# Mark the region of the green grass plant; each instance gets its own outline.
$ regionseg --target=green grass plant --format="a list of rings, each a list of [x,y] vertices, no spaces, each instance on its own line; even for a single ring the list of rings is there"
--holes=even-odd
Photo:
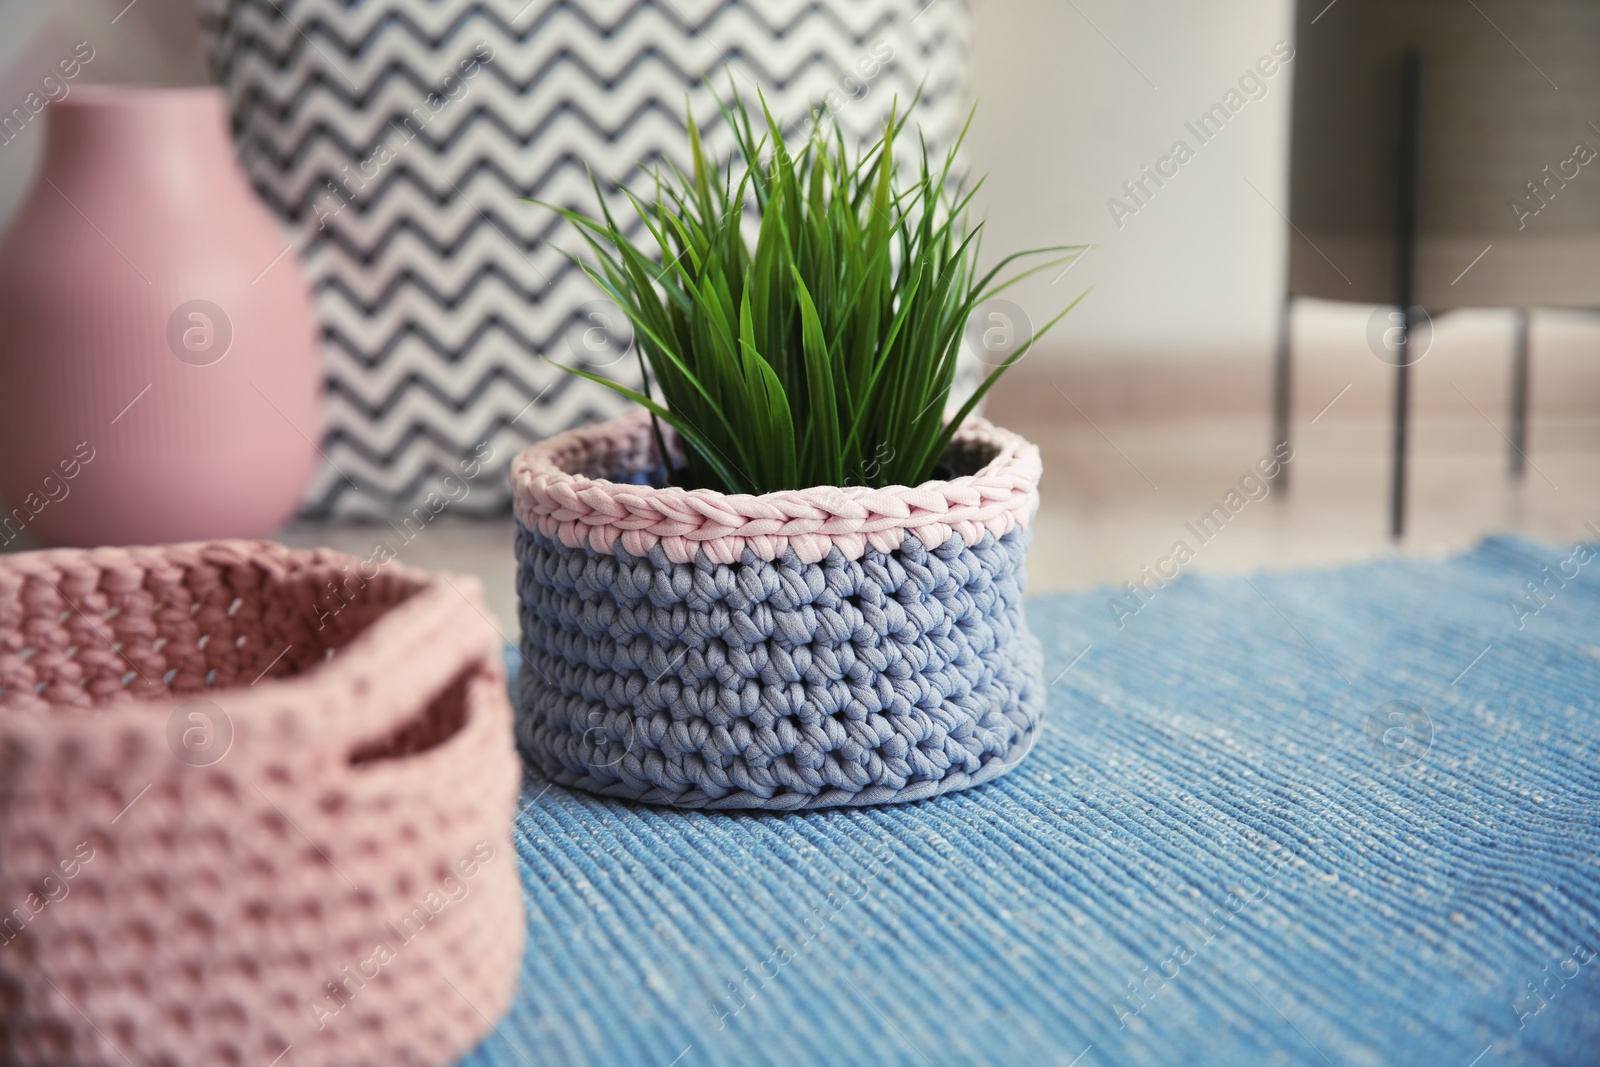
[[[1086,246],[1064,246],[1014,253],[980,275],[982,222],[968,226],[968,210],[979,187],[952,181],[952,169],[972,119],[936,170],[920,137],[920,164],[908,180],[896,165],[896,146],[915,107],[892,111],[877,142],[851,153],[838,126],[819,120],[795,151],[762,99],[760,135],[736,91],[718,107],[738,146],[724,166],[708,157],[700,125],[686,115],[692,174],[656,169],[651,201],[622,190],[656,246],[649,252],[630,241],[595,182],[599,218],[554,206],[582,235],[594,257],[571,256],[633,324],[645,392],[637,392],[583,367],[564,368],[632,398],[647,410],[678,433],[685,460],[666,471],[670,484],[752,494],[814,486],[918,484],[930,478],[960,424],[998,378],[1079,301],[1073,302],[986,376],[966,404],[945,418],[965,325],[982,303],[1030,275],[1069,261]],[[1003,277],[1013,264],[1042,260]]]

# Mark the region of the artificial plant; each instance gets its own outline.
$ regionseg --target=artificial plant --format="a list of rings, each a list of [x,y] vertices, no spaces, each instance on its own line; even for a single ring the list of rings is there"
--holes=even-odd
[[[653,413],[661,456],[669,456],[658,423],[675,428],[684,460],[665,471],[669,483],[741,494],[817,486],[918,484],[930,477],[957,429],[997,379],[1078,302],[1071,304],[987,375],[957,412],[945,418],[965,325],[977,306],[1027,276],[1067,261],[1085,245],[1015,252],[983,275],[977,271],[983,222],[968,226],[967,211],[982,181],[967,189],[951,175],[972,118],[936,172],[921,139],[916,178],[902,182],[895,149],[916,102],[903,114],[892,110],[879,140],[852,155],[837,124],[816,122],[796,154],[762,99],[763,135],[760,139],[738,92],[718,106],[738,145],[725,167],[709,158],[692,111],[686,116],[693,175],[655,170],[655,198],[648,203],[623,190],[657,247],[654,256],[633,244],[594,182],[601,218],[550,205],[578,229],[595,255],[593,263],[571,257],[626,315],[635,330],[644,394],[583,368],[566,368],[631,398]],[[1001,272],[1020,259],[1066,253],[1002,279]]]

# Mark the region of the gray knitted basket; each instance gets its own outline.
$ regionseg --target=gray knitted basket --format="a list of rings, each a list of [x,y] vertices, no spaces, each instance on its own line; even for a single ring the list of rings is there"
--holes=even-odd
[[[555,781],[599,794],[679,807],[789,810],[911,801],[981,784],[1015,767],[1033,744],[1043,706],[1040,647],[1026,625],[1022,600],[1028,527],[1038,502],[1039,455],[1027,441],[974,417],[963,425],[945,460],[958,477],[914,487],[815,489],[750,496],[641,485],[660,465],[647,415],[640,412],[556,436],[527,450],[514,462],[522,658],[516,684],[517,738],[526,758]]]

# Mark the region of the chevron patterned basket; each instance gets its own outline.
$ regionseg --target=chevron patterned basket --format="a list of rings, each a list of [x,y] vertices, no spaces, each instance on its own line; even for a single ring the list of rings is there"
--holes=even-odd
[[[1024,561],[1041,468],[1036,447],[975,417],[964,424],[945,460],[959,476],[910,488],[819,488],[751,496],[643,485],[660,465],[648,416],[641,411],[559,436],[525,451],[513,464],[523,661],[516,678],[517,738],[527,758],[556,781],[605,795],[679,807],[797,809],[912,801],[979,784],[1015,768],[1035,740],[1042,708],[1041,653],[1023,612]]]
[[[0,908],[0,1062],[31,1067],[290,1063],[304,1067],[431,1067],[466,1054],[510,1005],[522,956],[523,902],[510,833],[519,782],[500,638],[486,620],[476,584],[341,556],[243,541],[149,548],[64,550],[0,557]]]
[[[242,160],[261,195],[293,231],[315,288],[325,329],[327,457],[310,490],[310,514],[382,518],[411,510],[466,464],[491,470],[455,510],[498,516],[507,507],[504,468],[526,443],[621,411],[614,394],[527,356],[531,351],[638,382],[624,320],[614,305],[597,306],[591,285],[551,242],[561,224],[553,211],[517,201],[521,196],[587,210],[592,204],[588,173],[647,195],[651,178],[639,169],[668,159],[686,168],[683,116],[685,96],[703,122],[717,113],[708,77],[724,92],[730,77],[746,96],[759,87],[777,115],[798,118],[826,105],[849,136],[875,138],[896,97],[904,104],[923,88],[917,119],[936,159],[958,135],[967,112],[967,0],[413,0],[201,0],[212,63],[229,99]],[[713,129],[707,147],[723,154],[733,147],[726,130]]]

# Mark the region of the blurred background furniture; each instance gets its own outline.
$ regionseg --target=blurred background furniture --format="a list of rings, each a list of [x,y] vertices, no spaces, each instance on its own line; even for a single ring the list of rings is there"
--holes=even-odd
[[[1395,366],[1390,511],[1391,536],[1402,536],[1405,520],[1411,370],[1431,345],[1431,315],[1462,308],[1515,308],[1516,322],[1507,440],[1512,474],[1520,476],[1525,466],[1531,308],[1600,308],[1600,168],[1596,168],[1600,90],[1600,6],[1585,0],[1550,0],[1536,4],[1510,0],[1303,0],[1297,5],[1295,89],[1290,147],[1288,303],[1274,375],[1275,440],[1289,440],[1291,376],[1290,309],[1299,296],[1381,305],[1367,334],[1375,355]]]

